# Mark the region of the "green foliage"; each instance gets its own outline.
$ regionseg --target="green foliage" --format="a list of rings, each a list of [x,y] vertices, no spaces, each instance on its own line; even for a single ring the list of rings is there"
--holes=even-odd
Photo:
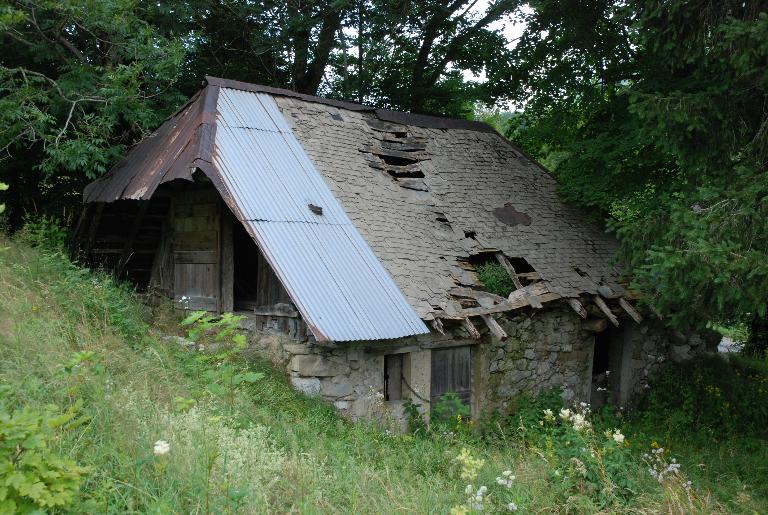
[[[184,326],[190,326],[188,333],[190,339],[198,344],[201,353],[196,356],[197,372],[207,384],[208,391],[232,401],[239,387],[259,381],[265,377],[263,373],[251,371],[241,356],[247,345],[246,337],[240,328],[240,323],[245,317],[226,313],[216,317],[204,311],[197,311],[192,313],[180,323]]]
[[[768,362],[732,355],[728,359],[718,356],[704,356],[683,365],[671,364],[666,367],[655,382],[654,388],[645,396],[641,418],[644,426],[682,433],[692,429],[718,439],[734,435],[749,435],[768,439]]]
[[[768,16],[757,2],[720,2],[714,7],[706,2],[537,2],[515,55],[521,65],[516,74],[518,100],[527,102],[525,112],[511,120],[508,134],[554,170],[566,199],[592,209],[595,216],[604,218],[623,240],[621,258],[634,277],[636,287],[648,293],[650,301],[669,323],[681,329],[701,328],[710,322],[726,323],[764,318],[767,305],[768,271],[765,258],[768,248],[765,196],[768,192],[766,112],[762,108],[767,94],[765,60],[768,55]],[[551,59],[552,52],[569,56],[565,59]]]
[[[43,215],[36,218],[31,218],[27,220],[20,234],[20,235],[26,242],[35,247],[41,247],[47,250],[64,252],[68,237],[68,232],[59,218],[54,216]]]
[[[6,183],[0,182],[0,191],[6,191],[8,190],[8,186]],[[5,205],[4,203],[0,203],[0,215],[2,215],[5,210]]]
[[[516,289],[513,281],[509,274],[503,266],[497,263],[491,262],[480,264],[477,268],[478,277],[484,286],[486,291],[502,296],[507,297],[512,291]]]
[[[464,403],[458,395],[454,392],[449,392],[442,395],[432,407],[431,412],[430,423],[438,430],[458,432],[463,432],[472,427],[470,416],[470,407]]]
[[[63,412],[51,405],[39,410],[29,406],[11,410],[7,398],[10,393],[10,387],[6,385],[2,393],[3,398],[0,402],[0,455],[4,456],[0,470],[0,513],[26,513],[65,508],[71,504],[78,492],[83,475],[89,472],[89,468],[79,466],[76,462],[58,454],[51,448],[60,437],[60,433],[70,430],[82,421],[76,419],[82,403],[73,405]]]

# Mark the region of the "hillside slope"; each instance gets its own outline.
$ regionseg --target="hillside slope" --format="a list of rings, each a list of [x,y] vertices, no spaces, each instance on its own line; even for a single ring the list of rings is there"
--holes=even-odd
[[[324,404],[294,392],[279,373],[263,363],[236,363],[263,375],[213,388],[210,381],[223,366],[161,337],[180,328],[173,312],[148,313],[127,288],[102,275],[80,269],[56,252],[37,250],[17,241],[0,240],[0,293],[0,344],[4,351],[0,366],[3,416],[20,407],[42,411],[46,405],[77,409],[77,417],[51,434],[50,450],[87,468],[76,494],[62,509],[73,512],[238,513],[290,512],[299,513],[463,513],[481,507],[486,511],[603,512],[728,512],[738,505],[747,512],[760,510],[760,504],[747,494],[740,499],[716,499],[703,487],[686,488],[684,475],[662,484],[651,477],[636,448],[597,431],[579,434],[561,420],[537,433],[534,425],[521,432],[515,425],[526,425],[522,414],[514,425],[500,420],[483,422],[483,436],[464,423],[425,435],[399,435],[380,427],[349,423]],[[590,450],[596,469],[585,455],[586,471],[581,478],[578,464],[557,446],[570,447],[576,438]],[[159,440],[169,443],[169,451],[152,452]],[[534,406],[526,416],[540,418],[542,410]]]

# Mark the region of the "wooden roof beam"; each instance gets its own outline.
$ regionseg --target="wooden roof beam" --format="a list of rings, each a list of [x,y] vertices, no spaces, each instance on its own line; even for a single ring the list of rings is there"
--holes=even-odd
[[[619,326],[619,322],[616,316],[612,312],[605,302],[599,295],[596,295],[592,298],[597,306],[613,325],[617,327]]]
[[[635,322],[639,324],[643,321],[643,317],[641,315],[624,297],[619,297],[619,304],[624,310]]]

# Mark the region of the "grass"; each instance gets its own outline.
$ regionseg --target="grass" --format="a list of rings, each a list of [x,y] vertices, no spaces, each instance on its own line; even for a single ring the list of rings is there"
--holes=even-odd
[[[99,274],[84,271],[56,253],[32,248],[20,241],[0,240],[0,299],[0,344],[4,351],[0,367],[0,382],[10,387],[10,405],[40,408],[52,403],[64,408],[81,401],[82,422],[56,436],[55,451],[91,468],[70,511],[98,513],[318,513],[445,513],[467,504],[466,481],[455,458],[464,449],[484,462],[472,484],[489,486],[486,511],[502,511],[513,500],[522,512],[593,513],[768,512],[768,496],[764,474],[765,441],[742,436],[713,447],[711,441],[691,439],[672,443],[695,487],[689,493],[675,484],[661,486],[648,475],[637,451],[626,448],[627,463],[621,473],[638,489],[618,500],[605,499],[605,493],[587,481],[564,480],[551,439],[541,437],[538,444],[516,428],[516,420],[487,422],[484,438],[464,431],[403,436],[374,425],[348,422],[325,404],[292,391],[283,374],[261,361],[250,362],[249,367],[266,375],[263,379],[239,388],[226,397],[209,393],[193,353],[162,339],[165,334],[180,332],[176,315],[166,310],[151,312],[140,304],[128,289]],[[508,490],[495,486],[495,477],[508,468],[517,476],[514,488]],[[153,444],[160,439],[170,442],[170,452],[164,456],[153,455]],[[639,446],[643,436],[633,436],[631,423],[623,431]]]

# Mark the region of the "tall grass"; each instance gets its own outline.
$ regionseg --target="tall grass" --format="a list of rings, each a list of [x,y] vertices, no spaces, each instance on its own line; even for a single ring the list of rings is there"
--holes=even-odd
[[[137,512],[170,513],[436,513],[461,512],[467,501],[461,465],[455,458],[465,449],[483,463],[473,484],[490,487],[486,511],[507,510],[503,495],[515,500],[520,512],[717,512],[734,499],[718,499],[694,485],[694,496],[678,488],[663,488],[649,476],[640,458],[628,462],[624,473],[639,488],[620,501],[604,503],[590,488],[580,492],[556,473],[560,470],[554,454],[516,428],[520,420],[488,422],[484,437],[473,433],[434,432],[426,436],[402,435],[383,427],[347,421],[325,404],[292,391],[283,374],[260,361],[249,363],[266,377],[237,390],[227,401],[209,392],[193,365],[194,353],[161,337],[178,329],[176,316],[170,312],[152,313],[137,301],[130,290],[101,274],[83,270],[55,251],[35,249],[20,241],[0,241],[0,285],[0,382],[11,387],[13,405],[39,407],[53,403],[63,408],[82,401],[83,423],[57,438],[55,451],[91,468],[70,511],[98,513]],[[494,479],[506,469],[517,475],[513,490],[496,489]],[[767,507],[751,494],[741,507],[747,512]],[[153,445],[160,439],[170,443],[169,454],[154,456]]]

